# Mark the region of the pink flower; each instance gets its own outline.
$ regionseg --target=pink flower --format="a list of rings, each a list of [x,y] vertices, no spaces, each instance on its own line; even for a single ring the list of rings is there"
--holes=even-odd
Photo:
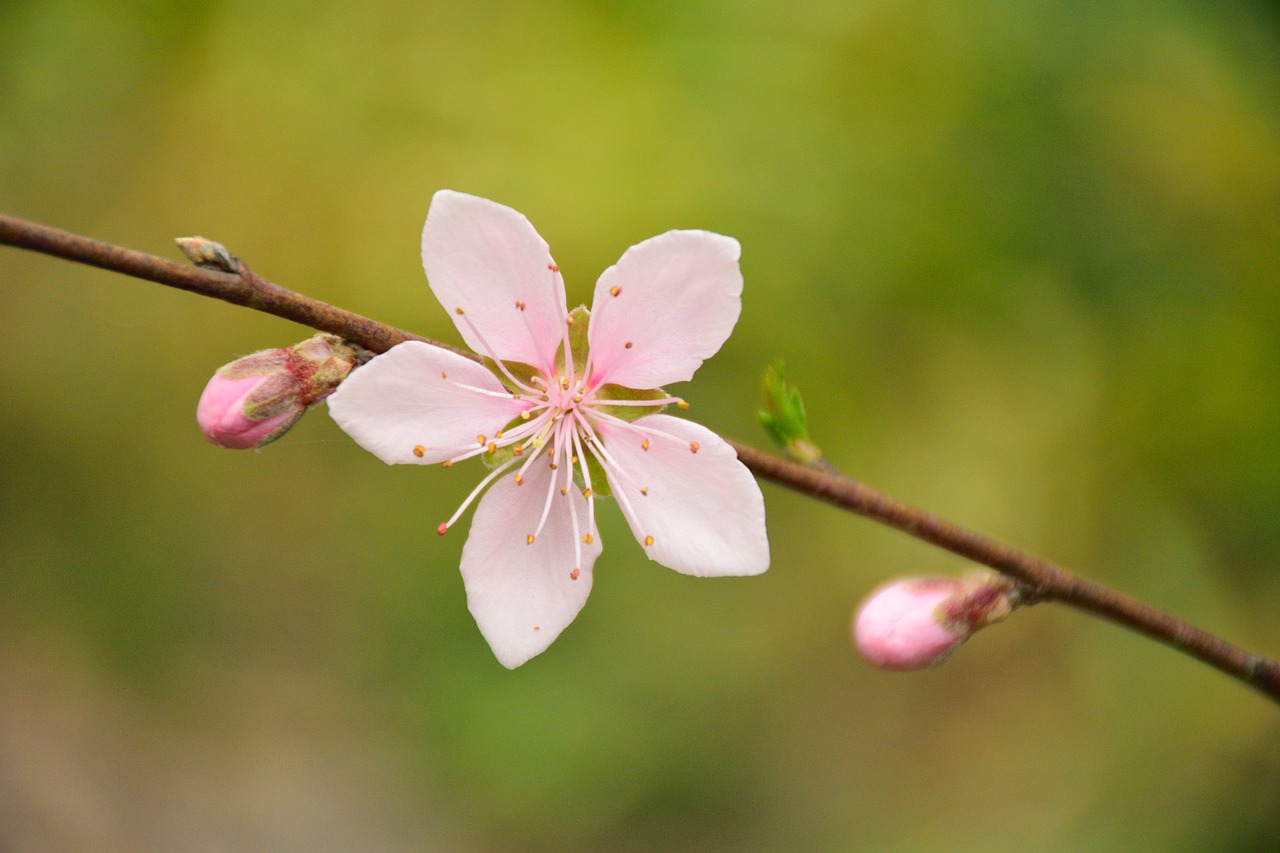
[[[856,615],[853,628],[855,644],[864,658],[875,666],[891,670],[919,669],[941,664],[959,645],[980,628],[1003,619],[1019,604],[1013,581],[1001,576],[979,573],[960,578],[933,577],[900,579],[884,584],[867,597]]]
[[[657,386],[687,380],[725,341],[740,314],[740,247],[734,239],[703,231],[671,231],[631,247],[596,283],[593,310],[566,311],[564,283],[547,245],[521,213],[495,202],[449,190],[435,194],[422,236],[422,257],[430,286],[469,346],[486,358],[486,365],[418,341],[401,344],[356,371],[328,401],[333,418],[354,440],[389,464],[453,464],[479,455],[493,468],[439,531],[442,535],[483,490],[460,564],[471,613],[501,664],[513,669],[544,650],[581,610],[591,589],[593,564],[603,548],[596,517],[597,498],[612,494],[648,557],[682,573],[701,576],[755,575],[766,570],[769,560],[762,495],[728,443],[700,425],[659,413],[668,404],[686,405]]]

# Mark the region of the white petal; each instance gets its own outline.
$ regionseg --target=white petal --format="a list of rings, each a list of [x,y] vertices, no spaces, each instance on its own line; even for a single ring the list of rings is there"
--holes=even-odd
[[[459,355],[421,342],[411,341],[400,344],[354,371],[327,400],[331,416],[357,443],[389,464],[441,462],[475,445],[480,434],[489,437],[519,415],[525,404],[514,399],[485,367]],[[479,392],[462,386],[485,389]]]
[[[717,352],[731,332],[740,314],[743,281],[739,266],[740,246],[735,239],[706,231],[670,231],[632,246],[596,283],[589,329],[590,349],[596,373],[605,381],[635,388],[650,388],[690,379],[703,361]]]
[[[524,476],[523,484],[517,486],[513,475],[505,476],[490,489],[477,508],[462,556],[461,567],[470,611],[497,658],[507,668],[515,668],[546,649],[584,606],[591,588],[593,564],[601,551],[600,536],[596,533],[591,544],[579,543],[581,562],[575,564],[575,540],[567,501],[573,500],[581,526],[586,521],[586,501],[575,488],[565,497],[555,494],[550,516],[532,544],[526,538],[537,529],[553,474],[545,460],[537,460]]]
[[[634,512],[625,513],[634,533],[649,557],[681,573],[700,576],[756,575],[768,569],[769,555],[763,499],[756,481],[724,440],[698,424],[665,415],[651,415],[639,419],[630,425],[605,424],[597,427],[607,450],[626,476],[609,472],[610,486],[616,496],[620,491]]]
[[[504,360],[512,360],[542,368],[549,366],[562,339],[561,319],[565,310],[563,288],[547,245],[525,217],[513,209],[487,199],[443,189],[434,194],[422,235],[422,258],[429,285],[470,348],[479,353]]]

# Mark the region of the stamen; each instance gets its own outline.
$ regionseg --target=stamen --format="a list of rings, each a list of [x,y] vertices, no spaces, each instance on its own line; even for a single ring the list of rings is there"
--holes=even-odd
[[[453,464],[453,460],[446,460],[442,463],[442,467],[446,469],[451,468]]]
[[[624,348],[629,349],[633,347],[633,342],[629,341],[628,341],[624,344]]]
[[[583,496],[586,498],[590,498],[593,494],[591,488],[585,488],[583,491]]]
[[[696,454],[698,451],[700,446],[698,442],[694,441],[690,443],[690,448],[691,452]]]
[[[594,536],[590,533],[582,535],[582,542],[586,544],[592,544],[594,540]]]
[[[648,437],[644,437],[641,442],[641,446],[644,451],[648,451],[650,446],[650,442]]]
[[[517,486],[523,485],[523,476],[519,474],[515,474],[514,480]]]
[[[560,268],[554,263],[548,264],[548,269],[553,272],[559,272]]]
[[[416,457],[421,458],[425,455],[425,447],[421,445],[416,445],[413,449],[413,453]]]
[[[580,569],[576,567],[570,571],[570,576],[571,580],[577,580],[580,576]]]
[[[441,378],[445,380],[447,380],[447,372],[443,371],[441,373]]]
[[[528,534],[526,538],[526,545],[532,545],[535,540],[535,534]]]
[[[448,527],[447,523],[442,522],[437,528],[437,534],[441,536],[445,535],[447,531]]]
[[[522,301],[518,300],[515,303],[516,308],[522,311],[526,310],[526,303]]]
[[[566,376],[561,379],[561,388],[566,391],[569,390],[570,384],[570,379]]]
[[[690,404],[686,401],[680,400],[675,404],[682,410],[687,410],[690,408]]]
[[[496,442],[490,441],[487,446],[486,451],[488,454],[492,454],[496,452],[497,447]]]
[[[512,451],[514,456],[518,457],[523,454],[523,446],[518,444],[513,446]]]
[[[621,288],[617,286],[613,286],[609,292],[611,296],[616,297],[621,294]],[[461,309],[459,309],[459,313],[461,313]]]
[[[448,521],[443,523],[437,531],[441,535],[452,526],[466,509],[492,481],[502,474],[516,462],[514,458],[496,468],[485,477],[471,492]]]
[[[486,444],[487,439],[484,435],[480,434],[481,435],[477,435],[477,443],[482,446]]]
[[[644,545],[647,547],[652,546],[654,542],[654,538],[650,535],[647,535],[644,540]]]
[[[641,487],[640,491],[642,495],[647,496],[648,494],[648,487]]]

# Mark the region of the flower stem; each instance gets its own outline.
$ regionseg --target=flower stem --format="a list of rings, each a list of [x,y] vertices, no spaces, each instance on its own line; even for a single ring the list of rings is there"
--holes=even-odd
[[[1148,636],[1224,672],[1280,703],[1280,662],[1249,651],[1113,589],[1069,571],[1056,564],[923,511],[825,467],[802,464],[729,440],[743,464],[759,477],[887,525],[1012,577],[1025,586],[1025,601],[1057,601],[1104,618]],[[10,245],[133,276],[265,312],[322,331],[333,333],[378,354],[405,340],[419,340],[476,360],[471,353],[394,328],[295,292],[261,278],[237,260],[238,273],[202,268],[110,244],[0,213],[0,244]]]

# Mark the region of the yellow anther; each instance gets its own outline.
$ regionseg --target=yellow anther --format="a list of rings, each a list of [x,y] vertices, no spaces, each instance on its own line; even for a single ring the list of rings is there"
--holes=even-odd
[[[621,293],[621,288],[617,286],[613,286],[609,291],[610,295],[616,297]]]
[[[593,493],[590,488],[586,488],[583,492],[583,496],[587,498],[591,497]]]
[[[477,443],[482,446],[486,444],[487,440],[484,435],[477,435]]]
[[[515,305],[518,309],[522,311],[526,309],[526,303],[522,301],[516,300]]]
[[[461,315],[465,314],[464,308],[460,307],[455,308],[456,314]]]
[[[561,383],[562,390],[568,390],[570,386],[570,380],[566,377],[562,377],[560,385]]]
[[[523,447],[520,445],[514,445],[512,449],[514,456],[518,457],[522,455],[523,451]]]
[[[594,539],[593,535],[591,533],[587,533],[582,536],[582,543],[589,544],[593,543]]]
[[[514,478],[515,482],[517,486],[522,485],[523,481],[522,475],[516,474]]]
[[[490,441],[487,446],[487,453],[492,454],[496,451],[497,447],[495,442]]]
[[[647,496],[648,492],[648,487],[642,487],[640,490],[641,494]]]
[[[441,375],[442,379],[446,379],[447,381],[447,372],[443,371],[442,370]]]
[[[442,463],[442,467],[446,469],[450,468],[453,464],[453,460],[446,460]]]
[[[649,439],[646,437],[642,439],[641,445],[642,449],[646,451],[649,449],[650,445]]]
[[[645,537],[644,543],[646,547],[653,545],[654,540],[652,536],[650,535]]]
[[[571,463],[574,464],[578,464],[579,460],[577,455],[573,455],[571,458]]]
[[[535,538],[534,534],[528,534],[526,538],[526,544],[530,545],[534,544]]]
[[[567,495],[567,486],[563,486],[565,487],[561,487],[560,492],[561,495]]]
[[[698,442],[695,441],[690,443],[690,448],[691,452],[696,454],[698,451],[700,446]]]
[[[690,408],[690,404],[683,400],[679,400],[677,403],[678,408],[682,410],[687,410]]]

